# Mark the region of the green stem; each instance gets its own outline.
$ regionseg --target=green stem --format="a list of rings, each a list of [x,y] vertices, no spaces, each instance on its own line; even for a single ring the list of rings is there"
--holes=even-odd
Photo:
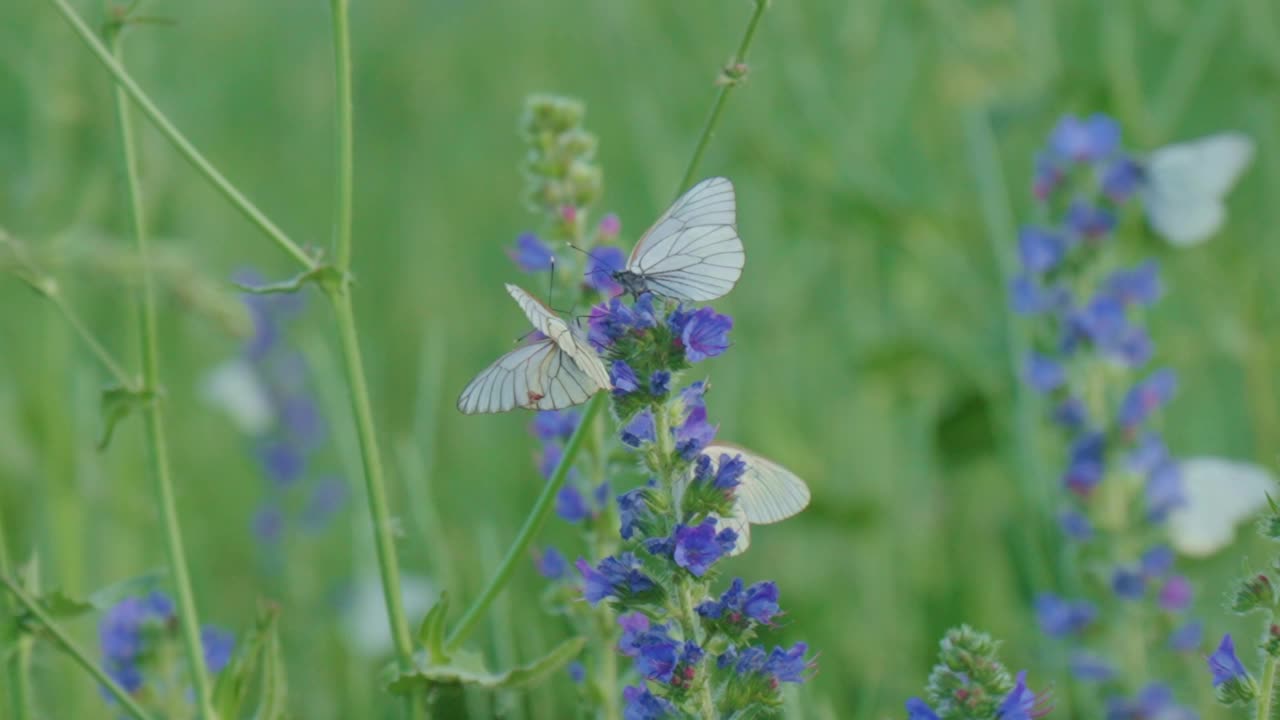
[[[333,308],[338,328],[347,383],[360,446],[368,503],[385,602],[392,636],[400,665],[405,671],[413,668],[413,646],[403,603],[398,562],[382,464],[360,349],[357,329],[348,286],[344,283],[324,286]]]
[[[5,662],[7,682],[9,690],[11,708],[14,720],[30,720],[30,685],[29,678],[32,638],[24,633],[20,633]],[[13,573],[3,525],[3,513],[0,513],[0,577],[11,577]],[[13,615],[18,615],[18,608],[15,602]]]
[[[477,623],[509,580],[517,564],[524,559],[530,545],[544,523],[554,504],[555,497],[567,478],[569,470],[591,428],[593,419],[607,401],[607,393],[600,392],[586,406],[577,428],[565,445],[562,457],[551,477],[547,482],[503,560],[488,584],[477,598],[467,609],[448,637],[445,646],[446,651],[456,650],[474,629]]]
[[[184,550],[171,473],[166,434],[160,402],[153,399],[143,409],[148,440],[150,462],[165,538],[165,546],[177,598],[180,629],[184,642],[196,708],[202,720],[216,720],[216,714],[211,703],[211,688],[204,661],[199,622]],[[143,266],[140,316],[144,388],[158,394],[160,386],[156,297],[149,257],[149,247],[138,170],[138,157],[132,120],[124,91],[117,85],[115,97],[122,142],[131,215],[140,260]],[[119,31],[111,37],[117,65],[121,62],[123,55]]]
[[[116,83],[181,154],[201,174],[252,223],[265,233],[268,237],[306,269],[316,269],[317,262],[292,240],[212,165],[171,122],[146,94],[66,0],[48,0],[57,9],[88,48],[112,76]]]
[[[689,187],[693,181],[705,150],[713,136],[730,94],[735,87],[742,82],[742,77],[725,77],[700,136],[678,189],[677,196]],[[729,65],[730,71],[734,73],[740,72],[738,68],[745,63],[748,51],[753,40],[760,21],[770,0],[755,0],[755,7],[737,51]]]
[[[41,269],[27,256],[26,251],[15,239],[0,230],[0,244],[8,245],[13,252],[16,263],[26,275],[20,277],[39,293],[51,302],[64,317],[72,328],[104,367],[122,387],[136,389],[137,383],[97,338],[93,334],[78,313],[67,301],[56,279]]]
[[[335,49],[337,156],[336,218],[335,239],[337,266],[344,271],[350,270],[352,247],[353,186],[354,165],[353,154],[354,139],[350,41],[349,26],[349,0],[331,0],[331,12],[333,20],[333,36]]]
[[[0,581],[37,621],[41,623],[59,645],[79,665],[96,679],[120,704],[122,709],[136,720],[151,720],[150,716],[142,709],[126,691],[122,688],[80,648],[74,642],[49,616],[36,600],[27,595],[8,575],[0,576]]]
[[[1262,673],[1262,679],[1257,706],[1256,720],[1271,720],[1274,700],[1275,686],[1278,665],[1276,656],[1268,654]]]

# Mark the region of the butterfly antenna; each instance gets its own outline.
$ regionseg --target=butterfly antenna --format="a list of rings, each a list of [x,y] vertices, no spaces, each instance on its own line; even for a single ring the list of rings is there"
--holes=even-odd
[[[551,265],[547,298],[547,303],[550,304],[553,302],[554,292],[554,284],[556,273],[556,262],[554,254],[550,256],[550,261]]]
[[[566,244],[571,248],[595,260],[599,263],[601,259],[590,251],[581,248],[566,240]],[[609,271],[602,265],[592,268],[588,272],[589,275],[595,275],[603,272],[607,274]]]

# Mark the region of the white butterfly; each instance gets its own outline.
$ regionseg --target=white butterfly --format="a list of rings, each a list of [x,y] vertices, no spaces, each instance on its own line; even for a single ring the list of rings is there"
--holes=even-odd
[[[224,410],[242,432],[252,435],[260,435],[268,431],[275,423],[276,417],[267,392],[254,368],[245,359],[235,359],[222,364],[209,373],[201,385],[201,391],[206,400]]]
[[[1149,223],[1154,230],[1174,245],[1183,246],[1197,244],[1206,240],[1220,229],[1226,218],[1225,196],[1252,161],[1255,151],[1254,142],[1246,135],[1236,132],[1226,132],[1184,143],[1174,144],[1155,150],[1146,161],[1142,197]]]
[[[1236,527],[1267,506],[1267,493],[1276,493],[1276,481],[1266,469],[1253,464],[1210,457],[1201,457],[1179,461],[1185,502],[1170,513],[1169,520],[1170,541],[1174,548],[1185,555],[1201,557],[1213,554],[1233,542]]]
[[[466,414],[505,412],[517,407],[542,410],[560,409],[585,402],[598,391],[613,387],[609,376],[599,357],[584,339],[544,304],[519,287],[507,283],[506,289],[519,305],[533,325],[544,337],[507,353],[473,379],[463,391],[458,401],[458,409]]]
[[[744,250],[736,228],[735,190],[728,179],[716,177],[699,182],[676,201],[637,242],[623,270],[612,273],[613,279],[635,296],[647,291],[680,301],[706,302],[727,294],[739,280],[745,260]]]
[[[772,461],[726,443],[712,443],[702,451],[711,459],[712,472],[718,470],[721,456],[741,456],[747,467],[735,491],[735,501],[732,515],[721,519],[719,526],[733,529],[737,534],[737,541],[731,555],[737,555],[746,550],[750,543],[750,525],[775,523],[793,516],[808,506],[811,497],[808,486],[795,474]],[[680,490],[692,479],[692,468]]]

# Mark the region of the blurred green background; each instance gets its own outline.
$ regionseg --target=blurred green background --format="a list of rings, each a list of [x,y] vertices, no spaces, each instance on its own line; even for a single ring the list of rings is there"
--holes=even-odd
[[[760,531],[732,572],[779,582],[788,619],[778,641],[808,640],[821,654],[819,676],[800,693],[796,717],[899,718],[903,699],[920,691],[942,630],[963,620],[1001,636],[1010,665],[1031,668],[1033,685],[1057,684],[1062,717],[1071,697],[1028,611],[1031,593],[1054,584],[1047,549],[1025,544],[1032,498],[1055,495],[1060,452],[1015,387],[1002,271],[1019,218],[1028,218],[1031,158],[1060,113],[1112,112],[1125,125],[1127,145],[1140,150],[1226,128],[1247,131],[1259,144],[1258,160],[1231,197],[1230,225],[1208,245],[1178,253],[1138,231],[1124,241],[1161,259],[1170,293],[1150,317],[1159,357],[1183,378],[1165,426],[1178,455],[1215,454],[1273,465],[1280,443],[1275,369],[1280,236],[1280,10],[1271,0],[1098,0],[995,2],[864,0],[779,3],[767,12],[752,52],[750,81],[735,94],[701,171],[734,179],[748,261],[741,284],[716,307],[735,316],[733,351],[700,367],[715,379],[711,407],[722,434],[786,464],[811,484],[814,504],[798,518]],[[519,278],[502,249],[536,221],[520,203],[522,146],[515,129],[526,93],[552,90],[584,99],[606,175],[605,209],[619,212],[628,244],[669,202],[713,97],[715,75],[739,40],[750,2],[474,2],[426,0],[353,4],[357,118],[356,301],[384,453],[391,471],[404,568],[472,598],[539,491],[526,415],[462,417],[453,409],[457,391],[525,326],[500,285]],[[374,571],[347,412],[337,383],[332,321],[316,295],[289,338],[308,353],[335,433],[316,466],[352,479],[348,508],[324,531],[290,532],[281,552],[266,552],[250,528],[266,489],[247,442],[199,390],[210,370],[239,351],[244,317],[226,279],[244,265],[281,278],[293,267],[143,124],[145,198],[164,253],[163,370],[180,505],[203,621],[244,628],[261,596],[281,602],[295,717],[310,719],[382,717],[376,662],[347,651],[337,613],[348,585]],[[326,2],[145,2],[141,12],[175,21],[129,31],[130,66],[142,85],[219,167],[296,239],[327,246],[332,220],[332,55]],[[164,566],[137,417],[124,423],[109,451],[98,453],[97,389],[109,380],[49,305],[12,278],[0,283],[0,496],[7,547],[19,560],[38,554],[43,582],[78,594]],[[0,226],[28,244],[115,353],[137,364],[123,177],[108,78],[47,3],[22,0],[0,4]],[[523,567],[479,640],[492,657],[530,658],[563,635],[562,622],[539,611],[540,577]],[[41,718],[110,717],[92,682],[44,646],[35,656]],[[1210,635],[1238,627],[1216,607],[1243,555],[1264,561],[1266,550],[1245,539],[1213,559],[1190,563]],[[572,690],[566,677],[502,705],[511,717],[569,718]],[[1207,699],[1208,676],[1196,656],[1181,668],[1185,697]],[[571,549],[571,529],[552,519],[543,538]],[[92,619],[72,623],[78,638],[97,646]],[[1020,426],[1035,452],[1021,459],[1013,441]],[[79,4],[95,25],[106,16],[99,5]],[[475,717],[498,713],[480,701]]]

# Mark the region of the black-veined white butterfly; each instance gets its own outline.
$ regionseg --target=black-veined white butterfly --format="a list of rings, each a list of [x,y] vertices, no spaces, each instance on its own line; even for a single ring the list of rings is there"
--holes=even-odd
[[[519,287],[507,283],[506,289],[519,305],[533,326],[543,336],[504,355],[474,378],[463,391],[458,401],[459,410],[467,414],[505,412],[517,407],[542,410],[559,409],[583,403],[598,391],[612,387],[607,371],[596,353],[585,340],[547,306]]]
[[[1192,245],[1205,241],[1220,229],[1226,218],[1225,196],[1252,161],[1255,151],[1254,143],[1248,136],[1237,132],[1227,132],[1160,148],[1151,153],[1144,166],[1145,176],[1142,197],[1149,223],[1156,232],[1174,245]]]
[[[795,515],[806,507],[810,500],[810,491],[804,481],[781,465],[731,444],[716,442],[707,446],[702,453],[710,458],[713,471],[718,470],[722,456],[740,456],[747,467],[735,491],[735,501],[732,515],[721,519],[720,526],[732,529],[737,533],[737,539],[731,555],[737,555],[746,550],[750,543],[750,524],[773,524]],[[692,469],[681,485],[680,490],[692,479]]]
[[[726,178],[714,177],[699,182],[678,199],[636,243],[623,270],[612,273],[614,280],[634,296],[649,291],[679,301],[706,302],[727,294],[740,278],[745,259],[744,250],[736,228],[736,206],[733,184]]]
[[[1198,557],[1208,556],[1229,545],[1234,539],[1237,526],[1255,516],[1267,507],[1269,494],[1275,494],[1277,487],[1276,480],[1267,469],[1254,464],[1213,457],[1196,457],[1178,461],[1182,482],[1183,502],[1170,512],[1168,526],[1171,543],[1175,549],[1186,555]]]

